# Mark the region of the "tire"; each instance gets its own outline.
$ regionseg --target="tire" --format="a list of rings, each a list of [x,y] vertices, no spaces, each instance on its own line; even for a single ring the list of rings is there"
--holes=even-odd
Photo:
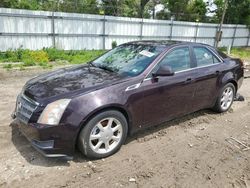
[[[220,113],[228,111],[233,103],[235,97],[236,91],[235,86],[231,83],[227,83],[221,90],[218,97],[217,98],[215,105],[213,108],[213,110]],[[233,93],[230,95],[225,93],[229,92],[230,91]],[[223,98],[224,96],[224,100]],[[226,96],[226,100],[225,98]]]
[[[117,152],[125,141],[127,136],[128,128],[128,124],[126,119],[123,114],[118,111],[112,110],[107,110],[109,111],[104,111],[98,114],[91,119],[85,126],[81,131],[78,138],[78,148],[87,158],[98,159],[107,157]]]

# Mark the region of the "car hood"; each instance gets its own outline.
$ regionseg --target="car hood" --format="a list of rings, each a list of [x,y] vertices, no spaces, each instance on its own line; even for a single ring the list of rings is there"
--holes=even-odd
[[[24,88],[25,95],[31,98],[36,100],[41,99],[58,96],[58,95],[65,96],[65,94],[69,94],[77,91],[81,93],[86,92],[90,90],[97,89],[111,83],[113,84],[118,81],[124,78],[115,73],[109,72],[99,68],[93,67],[89,67],[86,65],[80,65],[82,66],[77,66],[69,68],[65,68],[61,69],[48,73],[38,76],[32,79],[27,82]]]

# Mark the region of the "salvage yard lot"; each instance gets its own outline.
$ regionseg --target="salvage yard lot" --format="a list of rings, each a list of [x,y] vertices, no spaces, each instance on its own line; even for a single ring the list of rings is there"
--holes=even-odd
[[[31,71],[13,71],[2,73],[0,71],[0,92],[1,96],[0,109],[0,187],[44,187],[241,187],[245,188],[250,187],[250,150],[243,151],[243,146],[231,140],[231,144],[226,139],[232,137],[250,146],[250,78],[245,79],[242,87],[239,92],[245,97],[245,102],[235,102],[228,113],[220,114],[216,114],[209,110],[200,111],[142,132],[128,138],[126,143],[119,152],[108,158],[100,160],[90,161],[85,158],[77,150],[72,161],[67,161],[60,159],[45,158],[32,148],[28,141],[17,131],[14,125],[10,126],[12,121],[10,115],[14,109],[15,101],[17,95],[26,81],[32,77],[45,70]]]

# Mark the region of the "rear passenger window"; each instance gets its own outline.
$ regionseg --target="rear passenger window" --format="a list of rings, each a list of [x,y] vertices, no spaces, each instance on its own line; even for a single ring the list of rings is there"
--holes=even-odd
[[[197,62],[197,67],[200,67],[210,65],[217,63],[219,63],[220,62],[218,58],[207,49],[203,47],[194,47],[194,52]]]

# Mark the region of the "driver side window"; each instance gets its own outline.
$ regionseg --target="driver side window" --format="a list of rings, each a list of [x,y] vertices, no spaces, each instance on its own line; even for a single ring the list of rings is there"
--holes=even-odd
[[[173,50],[166,55],[161,61],[158,65],[157,67],[164,65],[170,66],[174,73],[175,72],[186,70],[190,68],[190,52],[188,47],[182,47]]]

